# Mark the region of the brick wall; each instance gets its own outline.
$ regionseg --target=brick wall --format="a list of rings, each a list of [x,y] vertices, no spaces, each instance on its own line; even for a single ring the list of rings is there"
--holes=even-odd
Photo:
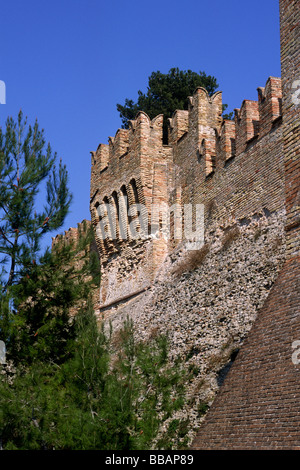
[[[169,147],[163,146],[162,137],[163,116],[158,116],[151,121],[145,113],[140,111],[128,130],[119,129],[114,138],[110,137],[107,145],[100,144],[97,151],[92,153],[91,196],[90,203],[92,222],[95,227],[97,243],[100,255],[103,271],[100,294],[100,302],[103,306],[145,288],[153,281],[154,277],[166,254],[167,246],[163,240],[151,240],[142,236],[142,229],[137,225],[134,235],[130,229],[134,222],[134,215],[127,217],[127,198],[128,206],[135,204],[143,205],[148,215],[145,219],[147,231],[151,214],[150,207],[167,201],[170,190],[173,164]],[[111,224],[104,224],[104,230],[108,237],[99,232],[99,223],[101,219],[98,208],[104,203],[116,208],[112,216],[116,237],[111,237]]]
[[[193,444],[192,449],[300,449],[300,366],[292,362],[292,343],[300,338],[300,272],[298,259],[288,260],[281,272],[263,308],[259,313],[255,322],[220,390]]]
[[[295,81],[299,72],[300,6],[297,0],[281,0],[280,5],[282,78],[283,94],[283,142],[285,173],[286,219],[286,252],[287,260],[236,359],[193,444],[193,449],[300,449],[300,365],[293,358],[293,343],[300,340],[300,263],[299,248],[300,244],[299,229],[299,118],[300,104],[293,97],[296,86]]]
[[[300,3],[296,0],[280,1],[280,9],[281,51],[282,83],[283,93],[284,98],[283,103],[283,134],[285,166],[286,196],[286,203],[287,219],[286,223],[287,239],[287,249],[290,255],[299,254],[300,214],[300,134],[300,25]]]
[[[194,96],[187,115],[189,122],[188,131],[173,144],[174,162],[178,171],[176,175],[176,185],[181,188],[181,203],[203,203],[205,207],[205,221],[207,225],[209,208],[214,204],[213,219],[228,219],[232,216],[237,218],[248,216],[267,207],[271,211],[281,210],[284,205],[284,183],[283,150],[281,130],[281,79],[270,77],[264,88],[260,88],[259,98],[258,102],[245,100],[240,109],[235,109],[235,121],[219,121],[220,112],[219,108],[222,104],[220,93],[210,99],[202,89],[198,89]],[[206,127],[202,118],[201,125],[195,126],[195,117],[204,112],[204,103],[209,108],[206,112]],[[214,103],[218,100],[217,113]]]

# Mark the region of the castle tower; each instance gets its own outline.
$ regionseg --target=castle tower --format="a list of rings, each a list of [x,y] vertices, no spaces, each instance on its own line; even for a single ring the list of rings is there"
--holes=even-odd
[[[149,287],[167,253],[167,241],[161,237],[153,238],[150,230],[153,209],[167,203],[172,181],[172,156],[171,149],[163,144],[163,116],[159,115],[151,121],[145,112],[139,112],[135,120],[129,122],[129,129],[119,129],[114,137],[110,137],[107,145],[100,144],[96,152],[92,152],[91,194],[90,207],[102,269],[100,296],[100,304],[102,312],[142,292]]]

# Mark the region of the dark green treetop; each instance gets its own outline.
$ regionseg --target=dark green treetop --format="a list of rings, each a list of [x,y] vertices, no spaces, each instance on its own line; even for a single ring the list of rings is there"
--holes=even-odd
[[[117,104],[117,109],[120,114],[123,128],[128,128],[128,120],[134,120],[138,111],[143,111],[147,113],[151,119],[160,114],[164,114],[164,143],[167,143],[167,119],[172,116],[174,111],[187,109],[188,105],[188,97],[192,95],[197,87],[201,87],[205,88],[210,96],[214,94],[219,86],[216,78],[203,72],[196,73],[190,70],[183,71],[178,68],[171,68],[167,74],[161,73],[160,71],[152,72],[148,80],[147,92],[138,91],[138,99],[136,103],[131,99],[125,98],[125,105]],[[227,105],[223,105],[223,110],[227,109]]]

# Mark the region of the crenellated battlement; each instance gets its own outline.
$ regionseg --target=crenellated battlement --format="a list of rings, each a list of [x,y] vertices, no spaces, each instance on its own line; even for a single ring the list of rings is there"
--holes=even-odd
[[[236,126],[234,121],[230,120],[226,120],[224,119],[222,123],[221,130],[219,136],[219,145],[220,153],[222,154],[224,162],[226,162],[230,159],[236,155]]]
[[[222,115],[222,92],[217,92],[211,97],[204,88],[198,87],[189,99],[188,110],[175,110],[172,117],[168,119],[168,147],[172,147],[175,158],[179,147],[182,154],[183,140],[190,148],[194,147],[199,160],[203,157],[205,164],[204,174],[207,176],[213,173],[219,164],[243,153],[254,139],[260,139],[271,131],[275,123],[281,116],[282,99],[281,78],[269,77],[264,87],[258,87],[258,101],[249,100],[245,99],[240,108],[236,108],[234,120],[223,120]],[[98,189],[99,177],[106,182],[108,173],[114,174],[126,171],[127,167],[135,166],[137,171],[143,167],[145,159],[149,159],[153,154],[165,156],[167,152],[166,147],[163,143],[163,116],[160,115],[151,120],[146,113],[140,111],[137,115],[135,120],[129,121],[129,129],[118,129],[114,137],[109,137],[108,144],[100,144],[95,152],[92,152],[91,198]]]
[[[188,132],[189,128],[189,111],[183,110],[177,110],[173,113],[173,117],[168,119],[168,139],[169,145],[173,145]]]
[[[206,163],[204,172],[205,176],[211,175],[220,162],[225,162],[229,159],[244,152],[250,142],[254,139],[260,139],[271,131],[275,122],[281,117],[281,105],[282,95],[280,78],[270,77],[264,87],[258,87],[258,101],[244,100],[240,108],[236,108],[234,121],[222,119],[222,93],[217,91],[211,98],[203,88],[197,88],[193,96],[189,98],[189,107],[187,111],[177,110],[168,121],[169,146],[177,147],[183,147],[182,140],[184,139],[188,146],[194,145],[197,150],[198,158],[203,158]]]
[[[281,117],[282,113],[282,89],[281,78],[269,77],[265,87],[264,88],[260,87],[258,89],[259,114],[260,118],[260,136],[266,135],[272,128],[274,123],[277,119]]]
[[[280,78],[269,77],[265,86],[257,88],[258,92],[258,101],[244,100],[240,109],[235,109],[236,143],[236,154],[238,155],[245,151],[248,143],[254,138],[261,138],[271,131],[275,121],[281,116],[281,105],[282,95]]]
[[[195,91],[192,97],[189,97],[189,112],[191,117],[190,120],[195,122],[200,126],[205,126],[218,129],[220,127],[222,120],[222,92],[218,91],[211,96],[208,94],[207,90],[199,86]]]
[[[129,121],[129,129],[118,129],[114,137],[108,137],[108,144],[100,144],[95,152],[91,152],[92,156],[92,172],[97,173],[101,173],[111,166],[114,170],[119,164],[119,160],[129,155],[135,157],[140,156],[143,152],[147,151],[149,146],[156,147],[154,148],[162,147],[162,135],[163,117],[162,115],[158,116],[151,120],[147,114],[141,111],[137,115],[135,120]]]
[[[71,227],[67,230],[64,231],[64,234],[59,234],[54,237],[52,237],[52,250],[59,244],[62,242],[66,242],[64,243],[69,244],[74,243],[75,245],[78,241],[80,236],[80,234],[85,234],[91,225],[91,222],[87,220],[83,220],[82,222],[77,224],[77,227]]]
[[[249,100],[244,100],[240,109],[235,109],[236,142],[236,154],[238,155],[245,151],[248,143],[253,138],[258,136],[259,132],[259,117],[258,102]]]
[[[214,200],[220,200],[226,196],[226,204],[233,206],[232,211],[243,216],[243,203],[253,205],[259,212],[264,207],[272,206],[272,192],[275,185],[269,188],[264,179],[272,162],[263,156],[265,140],[280,125],[281,107],[281,82],[279,78],[270,77],[264,87],[258,87],[258,101],[244,99],[240,108],[235,109],[234,121],[223,119],[222,91],[210,96],[204,88],[198,87],[188,101],[188,110],[175,110],[168,122],[168,145],[163,144],[163,114],[152,119],[142,110],[129,123],[128,129],[118,129],[114,137],[109,137],[107,144],[100,144],[95,152],[91,152],[92,158],[91,195],[90,204],[92,223],[95,228],[97,245],[106,272],[102,281],[101,303],[105,305],[112,302],[116,297],[144,288],[147,283],[152,282],[169,251],[173,249],[177,242],[149,236],[147,230],[155,218],[154,225],[159,229],[161,223],[160,216],[155,213],[163,207],[171,207],[175,200],[180,207],[187,203],[208,205]],[[139,215],[128,214],[133,205],[141,206],[146,214],[142,231]],[[249,179],[249,196],[245,198],[248,188],[240,192],[239,187],[244,187]],[[139,229],[129,227],[135,220],[140,224]],[[128,259],[132,281],[128,281]],[[279,138],[275,137],[275,145],[279,145]],[[257,198],[263,193],[262,203]],[[243,174],[246,180],[241,182]],[[146,233],[146,237],[138,236]]]
[[[186,156],[191,154],[192,148],[197,154],[198,162],[203,161],[202,174],[204,178],[213,174],[215,170],[222,167],[228,160],[245,152],[250,144],[252,145],[271,131],[279,120],[281,115],[281,78],[269,77],[265,87],[258,87],[258,101],[249,100],[245,99],[240,108],[236,108],[234,120],[226,120],[222,118],[222,92],[217,92],[211,98],[203,88],[197,88],[193,96],[189,98],[189,106],[187,111],[177,110],[168,121],[169,144],[173,149],[175,162],[181,166],[186,164]]]
[[[171,118],[168,119],[168,127],[169,145],[174,145],[184,136],[188,133],[196,132],[198,136],[199,144],[201,144],[202,139],[206,134],[210,136],[211,132],[207,129],[220,129],[222,121],[222,93],[219,91],[210,97],[206,90],[202,87],[198,87],[192,96],[188,97],[188,110],[176,110]]]

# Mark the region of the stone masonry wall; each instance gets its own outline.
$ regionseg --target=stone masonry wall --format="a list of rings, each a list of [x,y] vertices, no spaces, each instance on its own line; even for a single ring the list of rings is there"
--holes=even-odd
[[[128,315],[134,320],[137,338],[142,339],[157,333],[167,333],[170,343],[169,348],[171,362],[178,354],[184,360],[186,368],[192,368],[196,374],[188,386],[188,399],[185,409],[177,416],[189,420],[189,431],[188,438],[191,443],[202,420],[202,408],[211,405],[235,354],[239,350],[257,315],[257,311],[262,307],[285,260],[285,240],[284,225],[285,211],[271,214],[255,214],[245,221],[233,219],[221,228],[217,225],[211,225],[205,241],[208,250],[186,251],[184,242],[170,255],[166,259],[159,275],[150,289],[135,298],[123,301],[107,309],[103,314],[108,315],[116,332]]]

